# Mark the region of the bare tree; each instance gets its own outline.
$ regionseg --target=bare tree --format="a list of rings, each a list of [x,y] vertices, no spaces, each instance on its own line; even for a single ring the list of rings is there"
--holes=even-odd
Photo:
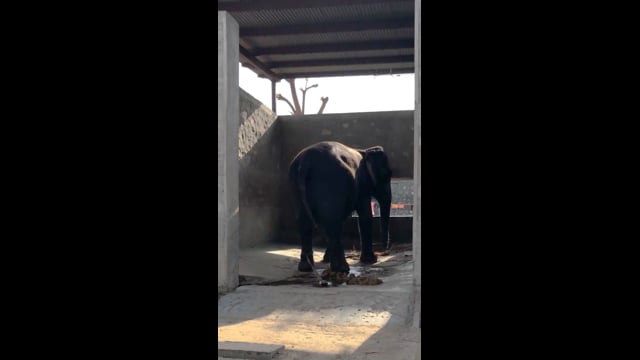
[[[293,103],[281,94],[277,94],[276,98],[287,103],[291,109],[291,114],[296,115],[304,115],[305,111],[306,93],[309,89],[318,87],[318,84],[308,86],[308,79],[305,79],[305,87],[299,89],[302,93],[302,106],[300,106],[296,89],[295,88],[295,79],[286,79],[290,86],[291,95]],[[329,98],[327,97],[321,97],[322,104],[319,110],[318,114],[322,114],[323,111]]]

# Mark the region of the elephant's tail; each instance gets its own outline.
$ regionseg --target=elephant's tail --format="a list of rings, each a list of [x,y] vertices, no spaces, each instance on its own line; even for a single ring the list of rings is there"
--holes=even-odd
[[[305,166],[303,162],[301,162],[298,167],[297,172],[296,170],[297,176],[296,182],[300,196],[300,199],[302,203],[304,208],[312,222],[315,224],[316,222],[308,202],[307,195],[307,190],[306,186],[309,168]]]

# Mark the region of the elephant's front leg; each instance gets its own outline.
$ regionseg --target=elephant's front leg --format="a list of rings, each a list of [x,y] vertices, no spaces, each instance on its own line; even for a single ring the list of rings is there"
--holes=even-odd
[[[372,223],[371,202],[371,198],[369,197],[364,199],[359,200],[357,207],[358,216],[358,225],[361,242],[361,251],[360,262],[367,264],[372,264],[378,261],[373,251],[372,236]]]

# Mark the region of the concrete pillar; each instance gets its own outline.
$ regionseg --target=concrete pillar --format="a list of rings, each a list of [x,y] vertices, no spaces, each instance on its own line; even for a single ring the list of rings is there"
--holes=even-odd
[[[413,224],[413,246],[414,268],[414,280],[416,286],[421,286],[421,244],[422,240],[421,233],[421,0],[415,0],[415,43],[414,47],[415,57],[415,101],[414,124],[414,197]]]
[[[238,185],[239,167],[238,151],[239,111],[239,27],[237,21],[230,16],[226,11],[218,11],[218,157],[218,292],[226,292],[234,289],[238,286],[239,266],[239,189]]]
[[[275,81],[271,81],[271,85],[272,103],[272,112],[275,114],[277,114],[276,105],[276,83]]]

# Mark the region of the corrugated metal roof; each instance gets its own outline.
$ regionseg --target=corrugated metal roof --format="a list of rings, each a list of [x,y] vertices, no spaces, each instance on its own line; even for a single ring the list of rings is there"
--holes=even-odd
[[[414,6],[413,0],[266,0],[232,0],[224,1],[218,0],[218,10],[226,10],[239,22],[241,62],[255,71],[259,75],[277,81],[283,78],[312,74],[316,76],[331,76],[413,72]]]
[[[391,14],[394,16],[412,16],[414,11],[414,5],[413,1],[389,1],[386,3],[380,3],[309,8],[250,11],[231,12],[232,16],[240,23],[247,27],[264,26],[274,26],[308,24],[320,24],[332,22],[350,21],[354,19],[385,19]]]

